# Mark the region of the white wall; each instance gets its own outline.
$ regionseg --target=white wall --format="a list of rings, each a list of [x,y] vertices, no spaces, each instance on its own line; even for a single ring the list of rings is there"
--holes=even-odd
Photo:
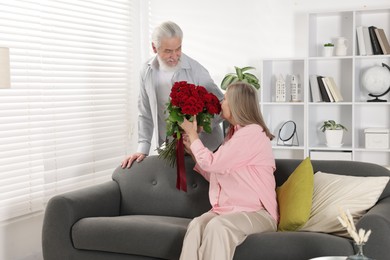
[[[163,21],[170,20],[177,22],[182,28],[184,33],[183,51],[199,61],[209,70],[218,85],[225,74],[232,71],[234,66],[256,65],[260,59],[265,58],[304,56],[306,47],[306,33],[305,12],[328,10],[339,10],[389,7],[389,0],[325,0],[210,0],[150,0],[150,11],[144,0],[140,7],[144,8],[140,13],[140,29],[144,34],[139,37],[142,42],[143,49],[140,55],[140,61],[149,57],[150,45],[147,41],[150,28]],[[41,232],[43,216],[39,214],[11,222],[0,223],[0,260],[41,260]],[[149,12],[154,16],[148,23],[147,16]],[[136,110],[136,102],[132,102]]]
[[[233,67],[251,65],[256,66],[258,61],[263,58],[290,57],[304,56],[306,52],[306,32],[305,13],[310,11],[361,9],[365,8],[390,7],[389,0],[347,0],[343,1],[335,0],[278,0],[274,1],[268,0],[200,0],[194,1],[172,0],[150,0],[151,6],[150,11],[154,19],[150,21],[152,27],[165,20],[172,20],[179,24],[184,32],[183,51],[199,61],[207,68],[218,85],[226,73],[233,72]]]

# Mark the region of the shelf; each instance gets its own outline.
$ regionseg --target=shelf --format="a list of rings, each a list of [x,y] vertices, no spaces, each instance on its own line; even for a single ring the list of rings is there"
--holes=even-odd
[[[354,149],[350,146],[346,146],[342,145],[341,147],[329,147],[324,144],[317,144],[319,145],[311,146],[308,148],[309,150],[324,151],[351,151]]]
[[[360,152],[369,152],[367,153],[372,152],[372,153],[379,152],[389,152],[390,154],[390,149],[375,149],[369,148],[371,149],[361,148],[355,148],[355,151]]]
[[[390,55],[365,55],[363,56],[360,55],[353,57],[357,60],[363,60],[368,59],[366,60],[375,59],[380,59],[382,58],[387,59],[385,58],[390,58]]]
[[[349,102],[308,102],[308,105],[311,106],[348,106],[353,104],[355,103]]]
[[[311,150],[335,155],[339,152],[350,153],[353,160],[370,162],[382,165],[390,165],[390,149],[365,149],[365,129],[374,127],[390,129],[390,102],[366,102],[371,98],[361,85],[361,77],[363,72],[370,67],[384,63],[390,66],[390,55],[374,55],[364,56],[358,55],[358,47],[356,32],[356,26],[375,26],[383,29],[389,41],[390,39],[390,9],[365,10],[367,9],[335,12],[309,13],[307,21],[308,29],[308,46],[307,57],[266,59],[261,62],[261,83],[263,87],[260,93],[261,107],[265,122],[276,137],[281,125],[285,122],[291,120],[296,123],[299,146],[276,146],[276,140],[273,141],[273,150],[276,158],[290,158],[303,159],[310,155]],[[343,97],[343,102],[312,102],[310,83],[309,79],[310,75],[314,75],[333,78]],[[276,102],[276,81],[280,74],[285,79],[287,98],[289,94],[289,87],[288,76],[293,74],[299,76],[301,87],[301,102]],[[326,146],[325,134],[319,128],[325,120],[333,120],[346,126],[348,131],[344,132],[343,146],[334,148]],[[324,43],[331,42],[336,43],[338,37],[346,37],[348,45],[346,56],[338,56],[324,57],[322,51]],[[390,101],[390,94],[380,98]]]
[[[354,57],[352,56],[332,56],[328,57],[320,56],[316,56],[312,57],[309,57],[308,59],[309,61],[322,60],[336,60],[351,59]],[[364,57],[363,55],[362,57]]]
[[[304,102],[263,102],[262,104],[265,106],[303,106],[304,104]]]
[[[303,146],[289,146],[285,145],[287,146],[273,144],[272,148],[278,150],[303,150],[306,148]]]

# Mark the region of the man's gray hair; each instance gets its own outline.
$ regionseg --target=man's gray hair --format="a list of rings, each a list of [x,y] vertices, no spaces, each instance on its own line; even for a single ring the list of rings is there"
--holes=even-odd
[[[177,37],[180,39],[184,38],[183,37],[183,33],[180,27],[175,23],[170,21],[167,21],[162,23],[154,29],[152,36],[152,41],[155,47],[158,48],[160,47],[162,38],[170,38]]]

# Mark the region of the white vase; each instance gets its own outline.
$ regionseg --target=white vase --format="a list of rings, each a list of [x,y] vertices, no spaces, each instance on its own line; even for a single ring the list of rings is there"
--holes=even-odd
[[[327,130],[325,131],[326,141],[327,143],[325,144],[329,147],[341,147],[343,143],[342,142],[342,141],[344,130],[340,129],[342,130]]]
[[[335,52],[336,56],[343,56],[347,55],[347,47],[348,41],[347,39],[343,37],[339,37],[338,39],[337,37]]]

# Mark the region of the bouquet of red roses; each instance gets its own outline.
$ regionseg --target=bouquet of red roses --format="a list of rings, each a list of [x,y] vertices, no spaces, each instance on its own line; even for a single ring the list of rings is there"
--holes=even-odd
[[[182,131],[179,125],[183,122],[185,118],[192,121],[195,116],[196,118],[198,126],[203,128],[206,133],[211,133],[211,121],[215,114],[219,114],[221,110],[220,102],[214,94],[210,93],[202,86],[198,86],[188,83],[185,81],[175,82],[171,90],[170,96],[170,100],[167,104],[166,112],[169,114],[166,120],[167,136],[174,138],[162,147],[158,148],[159,157],[167,160],[173,168],[177,163],[178,175],[179,173],[179,167],[185,166],[180,164],[184,162],[184,149],[182,137]]]

